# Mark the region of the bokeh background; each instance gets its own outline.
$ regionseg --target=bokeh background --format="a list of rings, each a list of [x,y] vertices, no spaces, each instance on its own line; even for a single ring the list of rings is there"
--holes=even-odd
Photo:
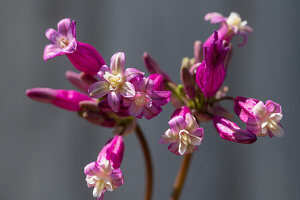
[[[72,89],[72,85],[64,78],[65,71],[74,69],[65,56],[44,62],[42,58],[43,48],[48,42],[43,34],[48,27],[56,27],[56,23],[62,18],[69,17],[77,21],[77,40],[94,45],[107,61],[116,51],[124,51],[126,55],[126,66],[145,70],[142,59],[143,52],[148,51],[160,65],[175,81],[179,83],[179,70],[182,57],[187,56],[192,57],[194,40],[204,40],[219,26],[210,24],[202,19],[207,12],[217,11],[227,16],[232,11],[236,11],[254,28],[254,33],[249,37],[248,44],[241,49],[235,46],[242,41],[238,36],[234,40],[234,52],[225,84],[230,87],[229,95],[235,96],[239,95],[253,97],[263,100],[272,99],[282,105],[284,116],[282,121],[286,134],[285,138],[260,138],[255,144],[243,145],[229,142],[220,138],[210,123],[202,125],[205,129],[205,139],[199,151],[195,153],[182,195],[182,199],[190,200],[203,199],[241,199],[245,200],[260,199],[280,200],[285,199],[298,199],[300,195],[300,165],[298,128],[299,122],[299,84],[300,64],[299,47],[300,42],[299,13],[299,0],[254,0],[250,1],[234,0],[154,0],[148,1],[133,0],[3,0],[0,7],[0,58],[1,62],[0,85],[1,92],[0,107],[0,200],[15,200],[92,199],[92,190],[86,187],[83,167],[88,163],[95,160],[101,148],[110,137],[113,130],[92,125],[78,117],[76,113],[68,112],[49,105],[34,102],[25,96],[25,90],[34,87],[46,87]],[[159,138],[168,127],[167,123],[174,109],[169,104],[160,115],[152,120],[139,120],[149,142],[154,163],[155,174],[154,200],[168,199],[180,162],[180,158],[170,153],[165,145],[158,144]],[[140,147],[134,133],[125,138],[126,149],[122,167],[126,183],[115,192],[105,194],[105,199],[127,199],[138,200],[142,199],[144,190],[144,165]],[[227,105],[230,109],[232,104],[228,101]]]

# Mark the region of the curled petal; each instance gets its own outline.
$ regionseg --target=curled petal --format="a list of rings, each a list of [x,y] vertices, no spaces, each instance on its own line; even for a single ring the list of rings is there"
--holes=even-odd
[[[179,145],[178,152],[180,155],[184,155],[185,154],[187,149],[187,145],[182,142],[181,141],[180,139]]]
[[[170,101],[171,93],[170,91],[154,91],[152,95],[151,94],[152,102],[153,104],[157,106],[161,106],[165,105]]]
[[[100,172],[100,170],[99,166],[97,162],[92,162],[85,166],[84,171],[85,175],[88,175],[93,176]]]
[[[153,86],[153,90],[155,91],[160,90],[158,91],[164,90],[163,76],[159,74],[155,73],[156,74],[152,74],[147,78],[151,80],[152,80],[154,84]]]
[[[88,90],[89,96],[93,98],[99,98],[104,96],[109,93],[110,89],[109,91],[109,86],[107,82],[105,81],[101,81],[97,82],[91,85]]]
[[[114,170],[111,175],[110,177],[112,180],[112,182],[113,186],[118,187],[122,185],[123,185],[124,181],[122,172],[120,168],[119,168],[115,170]]]
[[[161,107],[157,107],[154,105],[152,105],[152,106],[148,108],[146,106],[143,111],[143,115],[144,115],[146,119],[150,119],[158,115],[162,110],[162,108]]]
[[[177,142],[170,144],[168,148],[168,150],[176,155],[180,155],[179,152],[179,143]]]
[[[139,106],[134,102],[132,103],[131,104],[129,108],[129,114],[132,116],[134,116],[140,118],[143,116],[139,116],[142,112],[144,108],[144,106]]]
[[[259,102],[257,99],[241,97],[242,96],[239,96],[234,99],[234,110],[235,112],[243,122],[247,123],[249,117],[254,117],[254,114],[253,109],[255,105]]]
[[[281,106],[278,104],[270,100],[269,100],[267,101],[266,101],[265,105],[269,113],[281,113],[282,111]]]
[[[213,24],[220,23],[226,21],[226,17],[225,19],[220,13],[216,12],[210,12],[212,13],[207,13],[204,18],[206,21],[211,21],[209,22]]]
[[[63,35],[67,36],[70,31],[73,32],[69,29],[71,29],[71,19],[69,18],[65,18],[61,20],[60,20],[57,25],[58,32]]]
[[[118,52],[114,54],[111,59],[111,71],[114,73],[118,74],[123,72],[125,63],[125,54],[122,52]]]
[[[170,129],[168,129],[165,133],[160,139],[159,143],[163,144],[172,143],[176,142],[177,141],[177,137],[178,137],[176,133],[175,133]]]

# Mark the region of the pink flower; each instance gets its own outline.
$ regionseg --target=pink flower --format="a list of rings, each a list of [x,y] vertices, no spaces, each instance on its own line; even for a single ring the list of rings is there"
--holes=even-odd
[[[223,17],[220,13],[214,12],[206,14],[206,15],[204,19],[207,21],[209,21],[214,24],[217,23],[221,23],[220,29],[218,30],[219,38],[226,41],[230,42],[233,36],[238,35],[242,35],[244,38],[244,42],[238,46],[242,46],[246,44],[247,40],[247,34],[251,33],[253,31],[251,27],[247,25],[247,21],[242,21],[242,20],[239,14],[235,12],[231,12],[229,16],[230,17]],[[213,43],[214,37],[213,35],[212,35],[205,41],[204,46],[209,46],[212,41]]]
[[[162,110],[161,106],[166,105],[169,101],[171,96],[171,92],[169,91],[156,91],[155,89],[159,87],[161,79],[155,79],[153,80],[149,78],[142,77],[138,77],[131,82],[134,86],[136,90],[135,95],[132,97],[125,98],[123,101],[124,106],[129,106],[129,114],[134,117],[141,118],[142,118],[144,115],[146,119],[150,119],[158,115]]]
[[[191,114],[190,110],[186,106],[178,109],[174,112],[170,121],[169,122],[170,129],[167,130],[160,140],[161,144],[172,143],[168,146],[169,151],[177,155],[183,155],[187,154],[192,153],[198,150],[197,146],[201,144],[203,139],[203,128],[200,128],[195,118]]]
[[[45,46],[43,57],[45,61],[51,58],[61,55],[66,55],[74,66],[76,68],[81,71],[85,72],[89,74],[94,75],[98,72],[101,66],[105,64],[104,60],[94,47],[88,44],[83,43],[76,41],[76,33],[75,28],[76,22],[71,20],[70,18],[66,18],[59,21],[57,25],[57,31],[51,28],[46,31],[46,36],[51,44]]]
[[[256,138],[255,134],[245,130],[242,130],[238,125],[233,122],[226,119],[227,118],[219,117],[214,117],[213,119],[214,125],[219,134],[222,138],[226,140],[240,143],[249,144],[255,142],[257,138]]]
[[[99,98],[107,95],[108,104],[114,112],[118,112],[120,107],[120,103],[123,96],[123,98],[135,97],[135,88],[130,81],[134,78],[138,76],[143,76],[143,73],[138,70],[134,68],[128,68],[124,71],[125,57],[125,53],[119,52],[113,55],[111,59],[111,65],[109,69],[106,65],[102,66],[98,74],[100,78],[100,81],[95,83],[90,86],[89,91],[89,96],[93,98]]]
[[[280,105],[270,100],[267,100],[265,104],[261,101],[258,102],[253,108],[253,113],[254,117],[249,117],[247,123],[247,130],[254,133],[258,136],[264,136],[269,135],[270,137],[277,136],[275,137],[280,137],[284,136],[284,130],[282,129],[282,125],[279,123],[283,117],[281,107]]]
[[[95,101],[86,95],[76,91],[72,90],[53,89],[47,88],[33,88],[26,91],[26,95],[32,99],[36,100],[37,101],[45,103],[49,103],[64,109],[71,111],[79,111],[80,109],[79,102],[87,100],[91,101]]]
[[[204,48],[204,60],[199,66],[196,73],[196,81],[198,85],[202,91],[205,97],[213,97],[222,85],[225,78],[226,73],[224,65],[225,58],[226,58],[229,48],[228,49],[228,44],[226,41],[218,39],[218,34],[216,31],[214,34],[214,40],[209,46],[205,47]]]
[[[86,181],[89,188],[94,186],[93,194],[98,200],[102,200],[105,191],[112,191],[116,189],[123,184],[124,180],[123,179],[123,175],[121,169],[119,168],[122,160],[124,149],[123,137],[116,134],[104,147],[99,154],[96,162],[93,162],[89,164],[84,168],[84,172],[86,176]]]

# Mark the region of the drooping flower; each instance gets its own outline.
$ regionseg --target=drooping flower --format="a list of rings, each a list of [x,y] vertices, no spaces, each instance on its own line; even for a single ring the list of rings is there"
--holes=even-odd
[[[172,143],[168,146],[169,151],[177,155],[183,155],[187,154],[192,153],[198,150],[197,146],[201,144],[203,139],[203,128],[200,128],[196,120],[192,115],[189,109],[185,105],[182,109],[178,109],[174,112],[170,121],[169,122],[170,129],[167,130],[160,140],[161,144]]]
[[[155,90],[160,84],[160,82],[158,78],[156,81],[149,78],[143,77],[138,77],[132,81],[132,85],[133,84],[136,91],[134,96],[132,97],[124,98],[123,102],[124,106],[129,106],[128,110],[130,115],[138,118],[142,118],[144,115],[146,119],[150,119],[158,115],[162,110],[161,106],[166,105],[169,101],[171,96],[171,92],[169,91],[159,91]]]
[[[97,200],[102,200],[105,191],[112,191],[116,189],[123,184],[124,180],[123,179],[123,175],[121,169],[119,168],[122,160],[124,149],[123,137],[119,135],[115,135],[112,140],[109,141],[103,148],[99,154],[96,162],[93,162],[89,164],[84,168],[84,172],[86,176],[86,181],[89,188],[94,186],[93,192],[93,196],[97,198]]]
[[[265,104],[261,101],[258,102],[253,108],[253,113],[254,117],[249,117],[247,123],[247,130],[251,132],[252,132],[258,136],[264,136],[269,135],[270,137],[277,136],[275,137],[280,137],[284,136],[284,131],[281,124],[279,123],[281,120],[283,116],[282,114],[282,110],[280,105],[270,100],[267,100]]]
[[[253,109],[255,105],[259,102],[259,100],[252,98],[247,98],[239,96],[234,99],[234,110],[235,112],[243,122],[247,123],[249,117],[255,118],[253,117],[255,117]]]
[[[107,95],[108,104],[114,112],[119,112],[120,104],[122,97],[127,98],[135,96],[135,88],[130,81],[134,78],[138,76],[143,76],[143,73],[138,70],[134,68],[128,68],[124,71],[125,57],[125,53],[119,52],[113,55],[111,59],[111,64],[109,69],[106,65],[102,66],[98,74],[100,78],[100,81],[95,83],[90,86],[89,91],[89,96],[93,98],[99,98]]]
[[[251,33],[253,31],[251,27],[247,25],[247,21],[242,21],[242,20],[239,14],[235,12],[231,12],[229,16],[230,17],[223,17],[220,13],[215,12],[206,14],[205,19],[206,21],[210,21],[212,24],[221,23],[221,25],[218,31],[219,37],[221,39],[230,42],[233,36],[238,35],[242,35],[244,39],[243,43],[238,46],[242,46],[246,44],[247,40],[247,34]],[[212,41],[213,43],[214,37],[213,35],[212,35],[205,41],[204,46],[209,46]]]
[[[57,25],[57,31],[51,28],[46,31],[46,36],[51,44],[45,46],[43,57],[45,61],[51,58],[61,55],[66,55],[74,66],[76,68],[81,71],[89,74],[94,75],[98,72],[101,66],[105,64],[105,61],[95,48],[88,44],[83,43],[76,41],[76,33],[75,28],[76,22],[70,18],[66,18],[59,21]]]
[[[242,130],[238,125],[231,121],[225,118],[216,116],[216,117],[213,118],[214,125],[220,136],[221,137],[226,140],[240,143],[249,144],[254,142],[257,140],[256,135],[246,130]]]
[[[215,94],[222,85],[225,78],[226,73],[224,65],[224,61],[229,50],[227,42],[218,38],[218,34],[216,31],[214,34],[214,40],[209,46],[205,47],[204,48],[204,60],[199,66],[196,73],[196,81],[198,85],[202,91],[205,97],[211,97],[215,95]]]
[[[49,103],[64,109],[71,111],[79,111],[80,109],[79,102],[87,100],[91,101],[95,101],[88,96],[79,92],[72,90],[53,89],[47,88],[33,88],[26,91],[26,95],[32,99],[36,100],[37,101],[45,103]]]

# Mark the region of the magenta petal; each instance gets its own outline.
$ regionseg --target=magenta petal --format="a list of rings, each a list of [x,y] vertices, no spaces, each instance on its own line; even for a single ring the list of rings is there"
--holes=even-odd
[[[242,96],[239,96],[234,99],[234,110],[235,112],[243,122],[247,123],[249,117],[255,117],[253,111],[254,106],[259,102],[257,99],[241,97]]]
[[[114,73],[118,74],[123,72],[124,71],[125,59],[125,54],[122,52],[118,52],[114,54],[111,58],[111,71]]]
[[[148,78],[148,79],[153,80],[154,86],[153,85],[153,90],[160,90],[158,91],[164,90],[163,76],[159,74],[155,73],[156,74],[151,74]]]
[[[57,43],[56,42],[56,39],[59,35],[59,33],[55,30],[51,28],[47,29],[45,34],[47,39],[53,44]]]
[[[161,106],[165,105],[170,101],[171,93],[170,91],[154,91],[152,95],[151,94],[152,102],[155,106]]]
[[[142,77],[145,73],[138,70],[134,68],[128,68],[124,70],[123,74],[126,80],[127,81],[131,81],[133,78],[138,77]]]
[[[226,21],[226,17],[225,19],[220,13],[216,12],[210,12],[212,13],[207,13],[204,18],[206,22],[207,21],[211,21],[209,22],[213,24],[224,22],[222,21]]]
[[[122,172],[120,168],[119,168],[115,170],[114,170],[111,175],[110,177],[111,177],[113,185],[118,187],[124,184],[124,181]]]
[[[49,59],[53,58],[60,55],[64,55],[65,54],[61,49],[61,48],[54,44],[48,44],[50,45],[46,45],[44,49],[43,58],[45,61]]]
[[[146,106],[143,111],[143,115],[144,115],[146,119],[150,119],[158,115],[162,110],[162,108],[161,107],[157,107],[154,105],[148,108]]]
[[[108,83],[105,81],[101,81],[97,82],[93,84],[89,87],[88,92],[89,96],[93,98],[99,98],[104,96],[110,92]]]
[[[107,97],[108,103],[110,107],[114,112],[118,112],[120,107],[121,96],[120,94],[115,92],[116,91],[113,91],[109,92]]]
[[[92,162],[85,166],[84,171],[85,175],[88,175],[93,176],[99,172],[100,172],[100,170],[99,166],[97,162]]]

